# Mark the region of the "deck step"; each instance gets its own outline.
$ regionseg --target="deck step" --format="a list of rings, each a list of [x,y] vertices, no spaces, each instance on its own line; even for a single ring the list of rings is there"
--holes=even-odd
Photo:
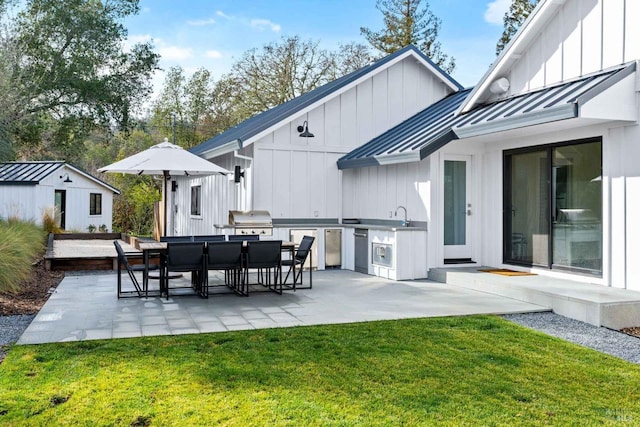
[[[628,327],[640,326],[640,292],[607,287],[596,284],[592,284],[538,275],[524,276],[505,276],[479,271],[488,267],[458,267],[429,269],[429,279],[443,283],[498,295],[548,307],[558,314],[597,326],[602,326],[617,330]]]

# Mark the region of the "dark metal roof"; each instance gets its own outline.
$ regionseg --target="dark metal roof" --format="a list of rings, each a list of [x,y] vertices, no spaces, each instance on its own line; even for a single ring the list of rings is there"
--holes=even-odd
[[[232,128],[192,148],[191,152],[199,155],[216,148],[237,141],[241,143],[280,122],[338,90],[346,86],[409,51],[413,51],[432,66],[443,78],[459,89],[463,89],[461,85],[434,63],[415,46],[410,45],[385,57],[368,66],[362,68],[297,97],[293,99],[254,116]]]
[[[494,132],[558,120],[579,117],[579,106],[591,99],[635,71],[635,62],[613,69],[603,71],[568,82],[563,83],[521,95],[516,96],[481,107],[464,115],[460,116],[461,120],[457,121],[453,130],[459,138]]]
[[[106,182],[74,166],[63,161],[27,161],[19,162],[14,162],[0,163],[0,185],[37,185],[41,181],[60,168],[66,165],[67,168],[109,189],[116,194],[120,194],[119,190]]]
[[[39,162],[12,162],[0,164],[0,185],[12,184],[35,185],[59,168],[65,163],[61,161],[41,161]]]
[[[453,94],[430,106],[393,128],[344,156],[338,160],[338,168],[343,169],[422,160],[451,141],[468,137],[554,121],[578,117],[580,105],[594,97],[635,71],[635,63],[601,72],[572,81],[509,98],[490,104],[479,107],[463,115],[455,115],[456,111],[470,93],[470,89]]]
[[[423,110],[401,123],[344,156],[338,160],[338,169],[372,166],[382,164],[381,157],[390,156],[398,157],[403,154],[415,154],[413,160],[419,160],[420,151],[428,147],[432,148],[431,152],[436,150],[454,138],[451,129],[456,120],[455,112],[472,90],[468,89],[450,95]]]

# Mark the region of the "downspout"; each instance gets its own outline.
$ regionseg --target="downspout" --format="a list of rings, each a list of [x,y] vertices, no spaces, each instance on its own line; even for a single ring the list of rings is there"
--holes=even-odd
[[[253,203],[252,192],[253,183],[252,180],[252,166],[253,158],[243,155],[239,154],[237,150],[234,150],[233,153],[234,158],[244,160],[249,162],[248,168],[251,173],[246,175],[247,168],[245,168],[245,174],[244,178],[247,191],[247,203],[248,205],[246,210],[252,210]],[[236,210],[242,210],[240,204],[240,198],[241,192],[240,188],[236,188]]]

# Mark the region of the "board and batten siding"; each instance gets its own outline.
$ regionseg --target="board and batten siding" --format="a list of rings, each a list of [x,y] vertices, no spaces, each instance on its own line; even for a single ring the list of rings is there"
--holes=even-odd
[[[349,169],[343,170],[343,214],[345,218],[354,218],[388,220],[401,220],[401,216],[396,218],[395,213],[398,206],[403,205],[407,210],[407,220],[426,222],[430,220],[430,199],[431,195],[430,166],[428,161],[423,161],[403,164]],[[401,211],[398,215],[405,215]]]
[[[36,186],[26,185],[2,185],[0,188],[0,218],[6,219],[15,217],[27,220],[33,220],[40,223],[39,215],[37,215],[36,202],[37,191]]]
[[[568,0],[558,8],[554,15],[524,52],[515,52],[511,54],[518,58],[506,76],[510,82],[510,88],[506,96],[515,95],[569,80],[624,63],[640,59],[640,1],[636,0]]]
[[[64,168],[55,171],[41,181],[36,185],[0,185],[0,218],[18,217],[25,220],[31,220],[41,225],[44,212],[55,207],[55,190],[66,190],[66,229],[83,232],[88,230],[89,225],[94,225],[97,229],[104,224],[108,230],[112,230],[112,218],[113,194],[111,190],[69,169]],[[102,215],[90,215],[90,193],[100,193],[102,197]],[[69,183],[63,182],[62,176],[66,178],[66,173],[73,182]]]
[[[348,215],[343,212],[343,202],[341,178],[336,162],[342,156],[449,94],[450,90],[413,58],[407,58],[374,75],[348,90],[332,98],[302,116],[297,117],[255,142],[253,173],[253,208],[271,211],[273,219],[310,218],[340,218]],[[307,119],[310,132],[314,134],[314,138],[301,138],[296,128]]]
[[[103,224],[110,232],[112,228],[113,191],[70,169],[66,168],[62,171],[58,170],[42,180],[38,186],[38,206],[36,206],[40,219],[45,208],[53,208],[55,190],[66,190],[66,210],[65,217],[66,229],[81,232],[87,232],[90,225],[96,226],[96,232]],[[97,193],[102,195],[102,215],[90,215],[90,193]],[[72,183],[64,183],[61,176],[65,177],[67,172]]]

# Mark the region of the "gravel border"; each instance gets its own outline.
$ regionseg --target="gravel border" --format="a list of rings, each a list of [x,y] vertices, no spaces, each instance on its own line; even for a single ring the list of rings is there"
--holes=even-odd
[[[606,328],[595,326],[550,312],[502,315],[505,319],[526,327],[608,354],[640,365],[640,338]]]
[[[29,325],[36,315],[15,315],[11,316],[0,316],[0,363],[4,359],[8,346],[16,342]]]
[[[16,342],[35,317],[35,315],[14,315],[12,316],[0,316],[0,346],[5,346]]]

